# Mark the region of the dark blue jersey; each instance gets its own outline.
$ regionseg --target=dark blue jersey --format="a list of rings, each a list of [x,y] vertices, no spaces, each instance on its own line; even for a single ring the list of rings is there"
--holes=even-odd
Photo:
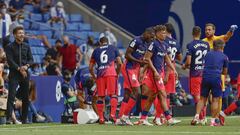
[[[179,43],[176,39],[172,38],[166,37],[165,41],[167,44],[167,49],[168,53],[170,56],[171,61],[175,61],[176,54],[178,54],[182,53],[181,45]]]
[[[219,51],[213,51],[215,50],[208,52],[206,56],[205,57],[205,62],[203,72],[203,78],[220,77],[222,72],[223,68],[227,68],[228,66],[228,58],[223,52]]]
[[[151,43],[147,43],[139,36],[140,37],[135,37],[130,43],[128,47],[133,49],[134,51],[132,52],[132,56],[137,59],[141,59],[143,58],[146,51],[148,47],[148,45]],[[126,66],[127,68],[131,69],[136,67],[140,67],[139,63],[131,61],[127,61]]]
[[[74,77],[75,82],[78,88],[79,86],[80,85],[85,84],[86,81],[89,80],[90,76],[91,77],[89,70],[89,67],[87,66],[83,66],[79,69],[78,70]]]
[[[166,54],[167,56],[167,46],[165,42],[160,42],[159,40],[155,40],[148,48],[148,52],[149,50],[152,54],[152,58],[151,59],[154,66],[159,73],[163,72],[164,68],[164,58]]]
[[[203,67],[204,61],[204,59],[207,53],[210,49],[209,45],[208,43],[201,40],[194,40],[188,44],[187,45],[187,50],[186,55],[190,55],[191,56],[190,71],[190,77],[197,77],[202,76]]]
[[[115,61],[118,56],[120,56],[118,49],[115,46],[111,45],[104,45],[95,49],[92,54],[91,61],[89,62],[96,63],[97,65],[97,77],[114,76],[118,75],[117,74],[115,68]]]

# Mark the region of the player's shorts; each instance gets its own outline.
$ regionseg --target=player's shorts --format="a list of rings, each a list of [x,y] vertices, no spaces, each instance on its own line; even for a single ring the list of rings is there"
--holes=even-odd
[[[115,76],[105,76],[107,77],[103,77],[97,78],[96,82],[97,86],[97,95],[100,96],[112,95],[116,95],[118,91],[117,84],[117,77]]]
[[[149,89],[155,93],[156,93],[161,90],[165,90],[165,87],[163,81],[163,77],[164,77],[163,73],[158,73],[160,74],[160,78],[157,82],[154,78],[154,75],[151,69],[148,69],[148,70],[145,77],[144,76],[143,85],[144,83],[147,87],[148,86]]]
[[[211,90],[211,92],[212,96],[215,97],[221,97],[222,95],[222,90],[221,77],[210,77],[208,78],[204,78],[202,79],[201,90],[201,96],[206,97],[208,97]]]
[[[166,82],[165,87],[167,94],[176,93],[176,80],[175,73],[171,71],[168,78],[167,83]]]
[[[123,86],[124,89],[130,89],[128,90],[132,91],[132,88],[140,87],[139,76],[140,69],[139,67],[132,69],[128,69],[126,68],[126,64],[124,64],[121,69],[122,74],[124,79]]]
[[[202,77],[190,77],[189,82],[189,86],[191,95],[196,96],[200,96],[201,87]]]

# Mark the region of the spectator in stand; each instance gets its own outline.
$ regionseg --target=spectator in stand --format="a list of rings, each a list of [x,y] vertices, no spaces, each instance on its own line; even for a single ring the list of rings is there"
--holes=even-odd
[[[24,5],[23,7],[25,12],[28,11],[26,12],[33,13],[34,11],[34,9],[33,0],[25,0]]]
[[[42,75],[42,73],[40,69],[40,67],[38,63],[33,63],[35,64],[32,64],[28,70],[28,71],[31,77],[32,76],[38,76]]]
[[[115,36],[110,30],[110,28],[106,27],[104,32],[100,34],[99,39],[101,39],[103,37],[107,37],[108,39],[109,44],[112,45],[116,46],[117,48],[117,40]]]
[[[24,11],[24,7],[23,9],[24,5],[24,0],[11,0],[9,4],[9,11],[11,15],[15,15],[21,13],[25,12]]]
[[[79,48],[75,45],[70,43],[69,41],[69,37],[67,36],[63,36],[63,41],[64,45],[62,46],[60,50],[59,67],[62,67],[62,71],[67,70],[68,70],[72,73],[74,73],[75,69],[79,67],[82,59],[82,55]],[[77,58],[78,56],[78,60]]]
[[[47,65],[46,66],[45,75],[49,75],[62,76],[61,70],[57,63],[55,63],[53,59],[48,55],[43,59],[46,61]]]
[[[33,0],[33,13],[41,13],[41,0]]]
[[[84,65],[89,65],[89,63],[92,53],[93,52],[95,47],[96,47],[94,42],[94,38],[92,36],[88,36],[87,41],[87,42],[81,45],[80,44],[80,49],[83,55]]]
[[[62,46],[62,41],[58,39],[58,40],[55,41],[55,45],[48,49],[47,50],[46,54],[44,55],[46,56],[50,56],[51,57],[51,61],[54,63],[57,63],[58,59],[59,61],[58,55],[59,51]]]
[[[50,13],[50,9],[53,7],[54,3],[54,1],[52,0],[42,0],[41,3],[41,5],[40,10],[42,14]]]
[[[10,38],[10,26],[12,23],[12,21],[10,16],[7,12],[6,14],[7,10],[7,8],[5,3],[0,3],[0,46],[1,44],[4,49],[6,45],[9,44],[10,40],[9,42]]]
[[[62,2],[57,2],[57,4],[53,7],[51,8],[50,12],[51,20],[50,18],[50,23],[52,26],[54,22],[55,23],[62,22],[64,25],[65,30],[67,26],[66,14],[65,13],[64,6]]]

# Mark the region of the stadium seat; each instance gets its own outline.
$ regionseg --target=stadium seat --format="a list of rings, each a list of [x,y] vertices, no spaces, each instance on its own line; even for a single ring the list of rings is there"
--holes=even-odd
[[[76,23],[69,23],[67,26],[66,31],[78,31],[78,24]]]
[[[82,23],[79,24],[80,31],[90,31],[91,29],[91,28],[90,24]]]
[[[48,40],[51,45],[51,46],[55,46],[55,43],[56,39],[48,39]]]
[[[70,21],[73,22],[81,22],[82,20],[82,16],[79,14],[71,14],[70,17]]]
[[[100,35],[100,32],[89,32],[88,34],[89,36],[93,36],[95,38],[93,39],[98,39]]]
[[[31,46],[39,46],[43,43],[42,42],[40,39],[37,39],[29,38],[28,41]]]
[[[34,9],[33,5],[24,5],[24,10],[29,12],[33,13]]]
[[[46,22],[50,19],[50,14],[49,13],[45,13],[44,15],[43,13],[43,21]]]
[[[24,21],[23,25],[25,30],[29,30],[30,28],[30,22],[26,21]]]
[[[79,39],[76,41],[76,45],[79,46],[85,43],[87,41]]]
[[[42,22],[43,20],[42,14],[31,14],[30,19],[34,21]]]
[[[50,24],[46,23],[45,24],[40,26],[39,30],[50,30],[51,28]]]
[[[39,30],[40,26],[38,23],[32,22],[30,24],[30,29],[33,30]]]
[[[49,40],[52,36],[52,31],[48,30],[49,31],[39,31],[39,35],[40,34],[47,36]]]

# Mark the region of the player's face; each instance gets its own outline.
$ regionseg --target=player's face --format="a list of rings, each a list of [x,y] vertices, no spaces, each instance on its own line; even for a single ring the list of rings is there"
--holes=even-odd
[[[162,31],[160,31],[156,33],[156,38],[160,40],[160,41],[164,41],[166,38],[166,31],[164,30]]]
[[[25,36],[24,30],[18,30],[14,36],[15,36],[16,41],[21,42],[25,41],[24,40],[24,36]]]
[[[205,29],[205,35],[207,38],[212,37],[215,33],[215,31],[212,26],[206,26]]]
[[[152,42],[155,38],[155,34],[151,33],[144,33],[143,38],[144,36],[144,40],[148,43]]]

